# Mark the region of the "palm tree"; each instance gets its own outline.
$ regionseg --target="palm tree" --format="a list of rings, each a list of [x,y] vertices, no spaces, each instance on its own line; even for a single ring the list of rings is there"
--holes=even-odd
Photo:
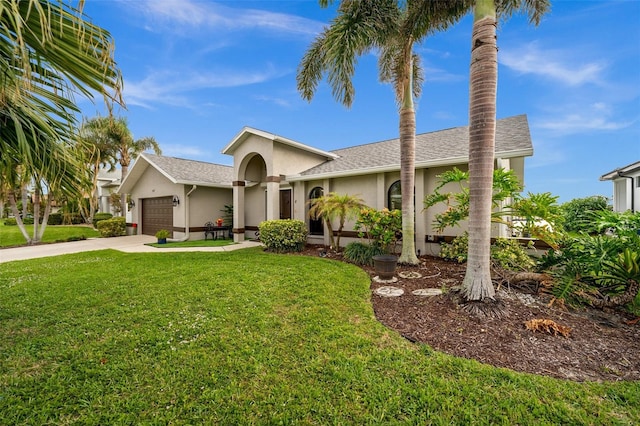
[[[469,242],[467,266],[462,288],[463,297],[469,302],[488,302],[495,301],[495,291],[491,281],[490,264],[490,244],[492,193],[492,182],[494,162],[496,118],[497,68],[497,53],[496,34],[497,16],[508,17],[516,11],[522,10],[529,14],[530,23],[539,24],[541,17],[549,9],[549,2],[545,0],[530,1],[526,0],[476,0],[474,7],[474,17],[471,47],[469,118]],[[473,303],[468,305],[470,309],[476,309]],[[488,305],[484,305],[480,310],[486,310]]]
[[[48,145],[61,139],[66,140],[71,137],[71,126],[76,120],[74,114],[79,111],[73,100],[75,91],[91,98],[93,90],[111,100],[120,101],[121,74],[113,58],[113,41],[107,31],[85,20],[80,10],[62,3],[43,0],[4,0],[0,4],[0,97],[3,101],[0,110],[0,152],[13,151],[27,161],[37,159],[47,149]]]
[[[10,194],[19,184],[19,177],[37,186],[42,179],[47,179],[52,192],[62,188],[71,190],[78,181],[73,171],[78,171],[75,157],[69,145],[79,109],[73,99],[77,92],[92,99],[94,90],[111,102],[121,102],[120,93],[122,78],[113,57],[113,41],[108,32],[84,19],[81,10],[57,1],[37,0],[5,0],[0,3],[0,117],[0,173],[4,190],[9,191],[7,197],[16,215],[16,193]]]
[[[297,86],[304,99],[311,100],[324,73],[328,73],[327,78],[335,98],[347,107],[351,106],[355,92],[352,81],[357,58],[372,51],[379,51],[379,77],[382,82],[392,83],[399,106],[399,125],[401,156],[402,221],[402,251],[399,259],[400,263],[417,264],[414,236],[415,220],[414,190],[415,174],[415,120],[414,97],[420,96],[423,77],[419,56],[413,51],[415,45],[422,42],[429,34],[446,28],[457,21],[468,8],[467,1],[432,1],[410,0],[405,1],[385,0],[374,1],[358,0],[342,0],[338,9],[338,14],[331,24],[316,38],[303,58],[297,73]],[[326,7],[332,0],[320,0],[321,7]]]
[[[107,117],[95,117],[86,121],[86,129],[90,131],[91,136],[89,140],[102,148],[107,155],[111,155],[113,161],[117,161],[121,167],[121,181],[124,181],[128,173],[128,169],[133,159],[146,150],[152,149],[156,154],[161,155],[161,150],[156,140],[152,137],[146,137],[135,140],[128,126],[126,118],[122,117],[117,117],[109,116]],[[126,200],[127,194],[122,193],[121,196],[121,206],[127,206]]]
[[[314,219],[323,219],[327,226],[330,238],[330,244],[336,251],[340,251],[340,240],[343,228],[347,219],[351,219],[356,217],[358,213],[365,205],[363,200],[357,196],[345,194],[341,195],[333,192],[312,200],[309,216]],[[338,219],[339,225],[336,232],[337,240],[334,239],[332,223],[334,219]]]

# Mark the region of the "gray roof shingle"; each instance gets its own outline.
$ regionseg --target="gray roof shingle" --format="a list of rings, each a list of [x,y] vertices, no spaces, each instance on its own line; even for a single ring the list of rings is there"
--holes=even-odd
[[[367,169],[386,168],[399,168],[400,160],[400,146],[399,139],[394,139],[362,145],[331,151],[340,157],[325,162],[301,173],[301,177],[327,174],[337,174],[358,171],[366,172]],[[441,163],[449,159],[456,160],[463,158],[468,158],[468,126],[453,128],[416,135],[416,166]],[[532,145],[526,114],[497,120],[496,131],[496,157],[509,157],[509,152],[513,155],[531,155]]]
[[[233,167],[229,166],[179,158],[162,156],[146,153],[142,155],[175,183],[186,184],[197,184],[215,186],[226,186],[231,187],[233,179]]]

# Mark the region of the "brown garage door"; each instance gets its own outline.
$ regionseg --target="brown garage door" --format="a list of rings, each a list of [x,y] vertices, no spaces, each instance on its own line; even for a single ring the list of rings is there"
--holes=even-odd
[[[172,196],[164,197],[142,199],[142,233],[148,235],[155,235],[156,232],[161,229],[165,229],[171,231],[173,227],[173,213]]]

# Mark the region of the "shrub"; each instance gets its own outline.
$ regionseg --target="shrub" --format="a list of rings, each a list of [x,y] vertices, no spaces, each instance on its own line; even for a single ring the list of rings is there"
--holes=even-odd
[[[343,255],[345,259],[359,265],[364,265],[373,266],[373,256],[374,256],[386,253],[380,246],[367,244],[360,242],[350,242],[345,248]]]
[[[519,243],[517,239],[497,238],[491,247],[491,257],[497,264],[506,269],[517,270],[530,270],[535,266],[535,262],[526,252],[526,248]],[[460,263],[466,262],[468,253],[468,233],[465,233],[453,239],[450,244],[441,244],[440,256],[448,260],[454,260]]]
[[[468,233],[466,232],[461,235],[454,238],[451,243],[442,243],[440,247],[440,257],[449,260],[454,260],[460,263],[466,262],[467,258],[468,250]]]
[[[98,224],[101,221],[110,219],[114,216],[110,213],[96,213],[94,216],[93,221],[93,225],[96,229]]]
[[[497,238],[491,247],[491,258],[503,268],[513,270],[531,270],[535,265],[535,261],[528,255],[524,246],[523,247],[517,239]],[[530,241],[529,244],[532,246],[534,242]]]
[[[283,219],[285,220],[271,220],[261,222],[259,226],[260,240],[266,246],[267,250],[279,253],[300,251],[304,248],[306,241],[307,231],[305,223],[299,220]]]
[[[597,195],[583,198],[577,198],[565,203],[561,205],[561,210],[564,220],[564,227],[566,231],[577,232],[595,233],[598,231],[595,223],[594,223],[592,213],[598,211],[609,210],[608,201],[606,197]]]
[[[48,218],[47,223],[49,225],[60,225],[62,224],[62,220],[63,218],[61,213],[51,213]]]
[[[7,226],[17,226],[17,222],[16,218],[7,218],[6,220],[5,218],[4,225]]]
[[[113,237],[126,235],[126,223],[124,217],[118,217],[110,219],[103,220],[98,223],[97,228],[100,233],[102,237]]]
[[[389,253],[395,251],[395,246],[401,234],[402,224],[402,214],[400,210],[391,210],[386,209],[378,210],[370,208],[362,208],[360,212],[354,228],[358,231],[361,238],[366,237],[370,245],[376,247],[383,253]]]
[[[63,216],[63,223],[72,225],[85,223],[80,213],[64,213]]]
[[[160,229],[155,233],[155,237],[159,240],[169,238],[171,233],[168,230],[164,229]]]

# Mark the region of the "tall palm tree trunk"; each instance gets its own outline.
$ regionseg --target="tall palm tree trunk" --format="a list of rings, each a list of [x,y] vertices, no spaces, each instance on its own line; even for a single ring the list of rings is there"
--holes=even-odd
[[[469,164],[469,183],[470,195],[469,218],[469,240],[467,269],[463,284],[463,296],[469,301],[495,300],[495,291],[491,281],[490,264],[491,212],[492,179],[494,164],[496,118],[497,68],[496,21],[496,8],[493,0],[478,0],[475,4],[470,71]]]
[[[415,204],[414,200],[415,172],[415,143],[416,123],[412,89],[413,85],[413,63],[411,59],[412,49],[412,40],[410,40],[405,53],[410,56],[405,62],[402,104],[400,110],[399,126],[400,142],[400,167],[402,215],[402,250],[398,262],[408,264],[419,264],[416,254],[415,243]]]

